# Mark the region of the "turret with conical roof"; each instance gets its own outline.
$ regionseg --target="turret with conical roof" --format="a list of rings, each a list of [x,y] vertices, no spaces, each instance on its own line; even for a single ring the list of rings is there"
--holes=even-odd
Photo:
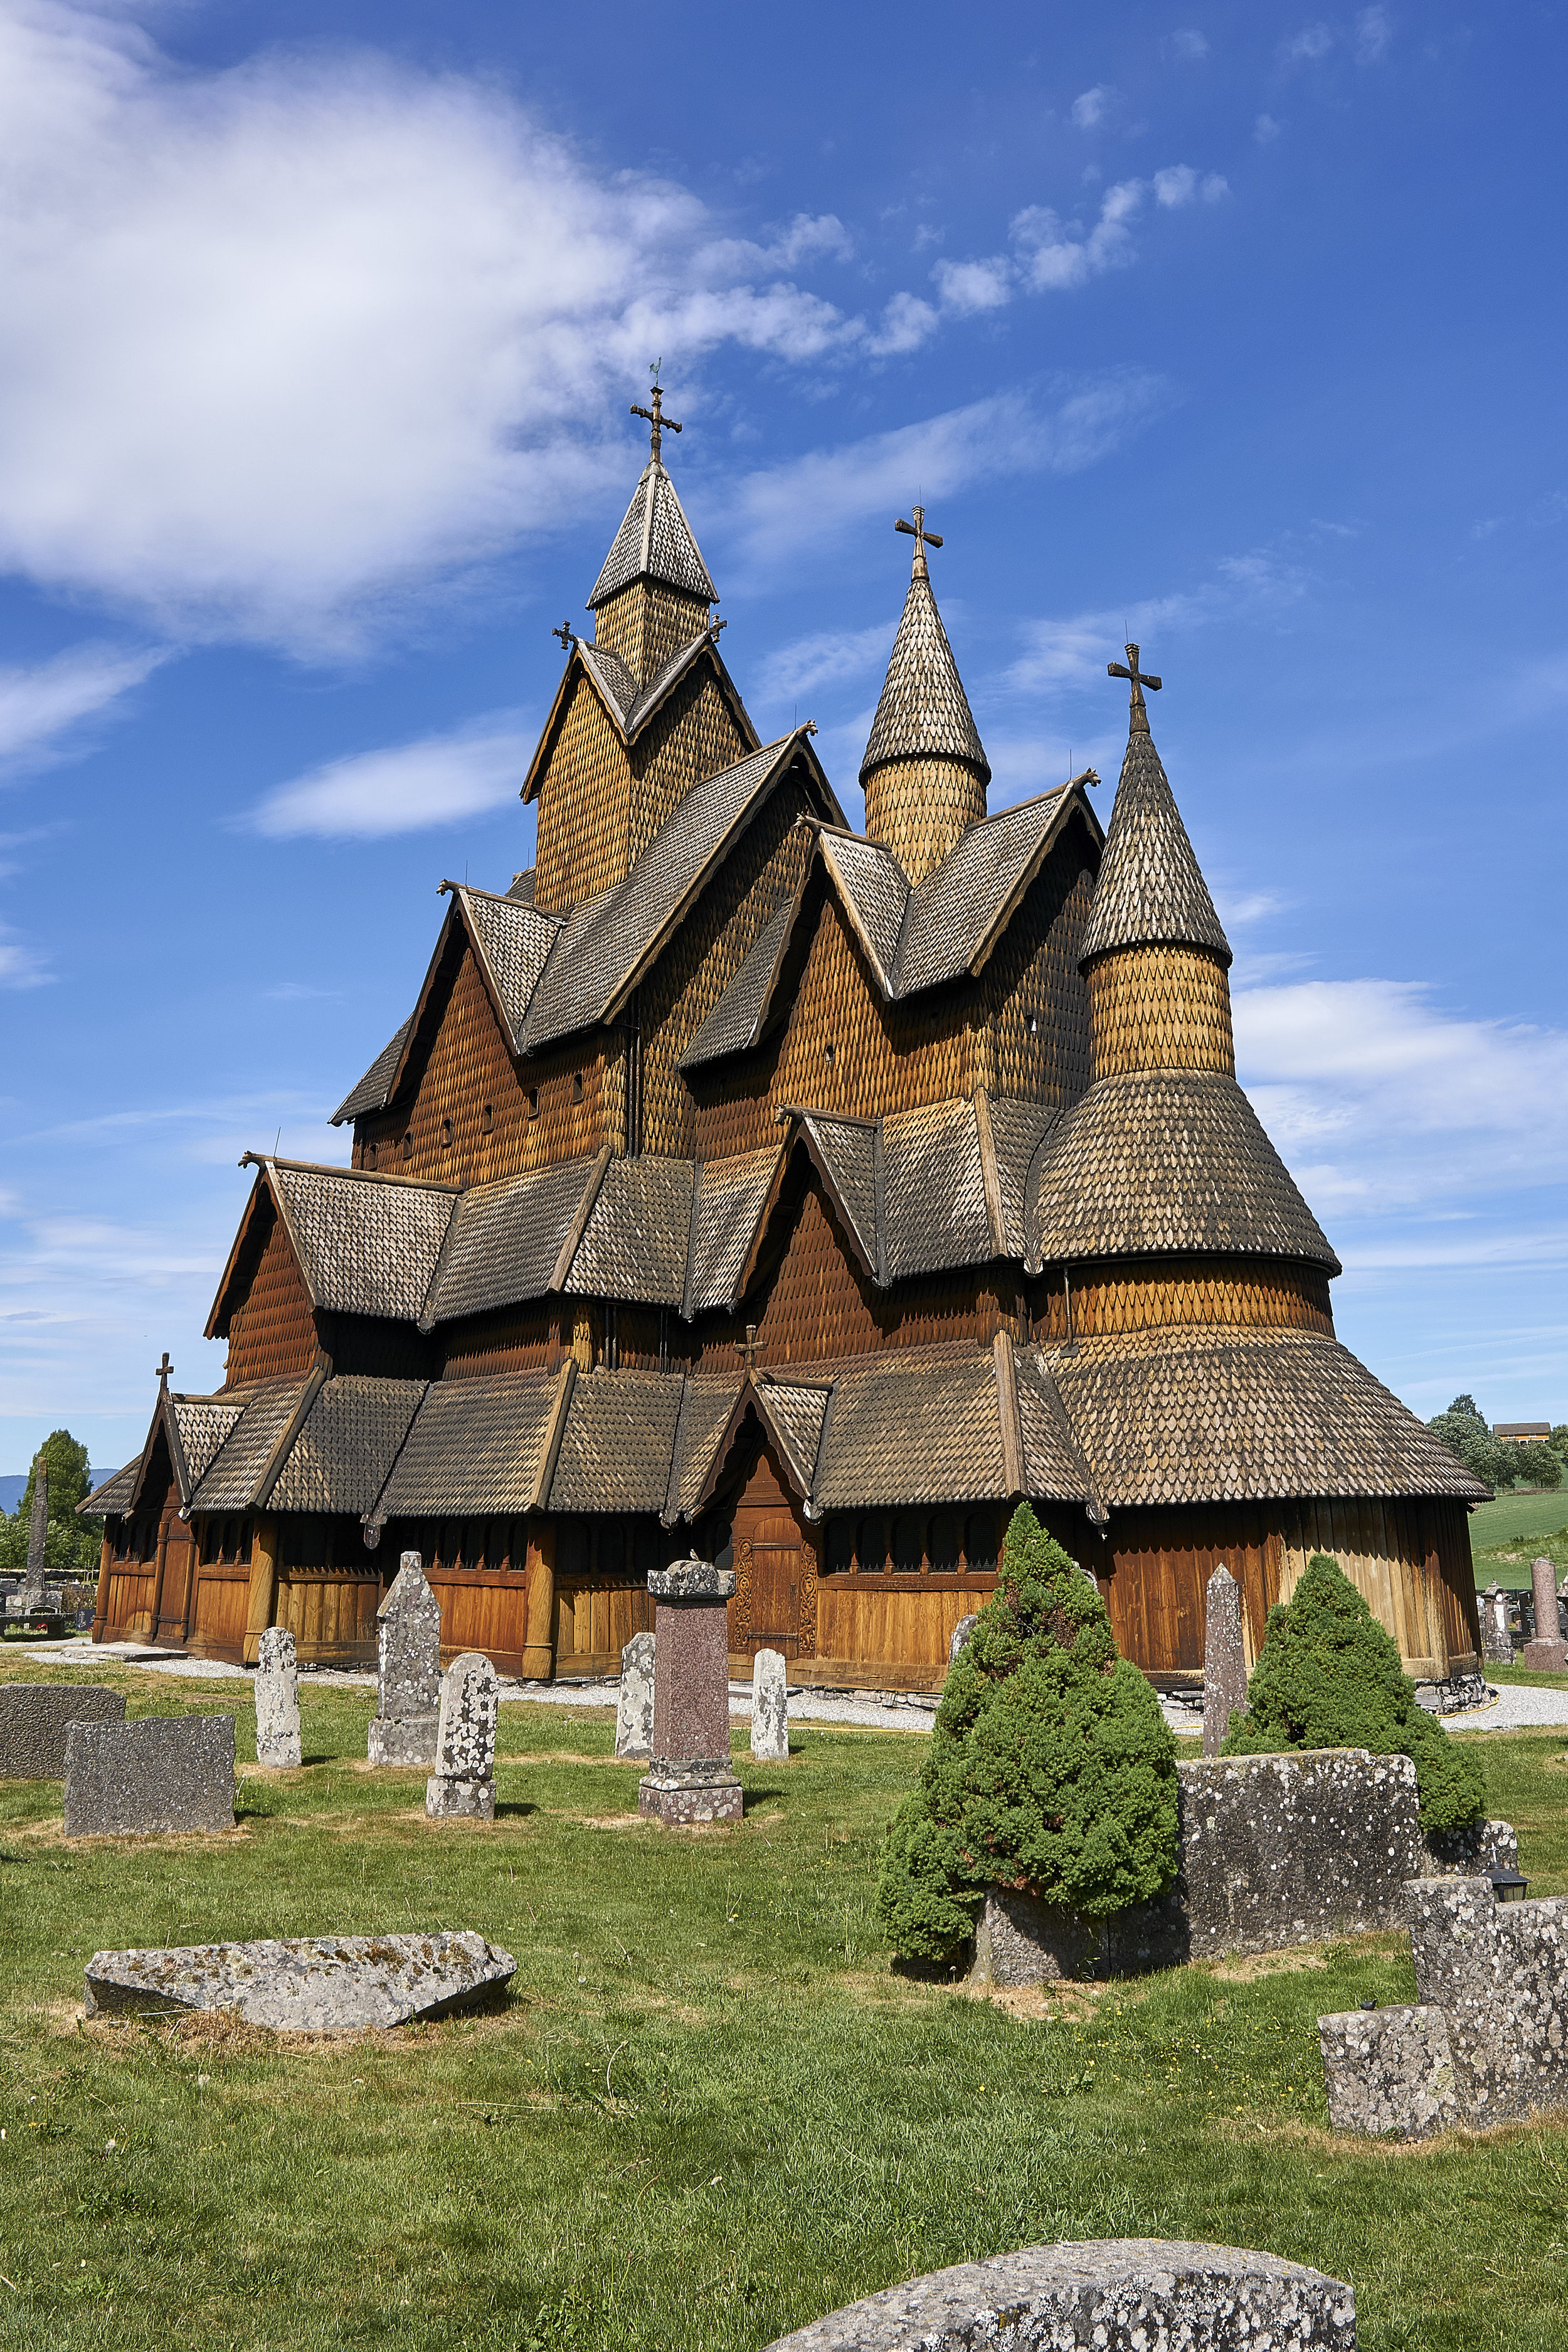
[[[1110,674],[1130,677],[1131,703],[1129,740],[1079,961],[1089,992],[1092,1068],[1096,1079],[1146,1069],[1217,1070],[1234,1077],[1235,1061],[1227,971],[1233,958],[1149,729],[1142,688],[1161,685],[1139,669],[1139,647],[1127,646],[1128,666],[1110,665]]]
[[[649,420],[652,452],[586,604],[595,615],[595,646],[618,657],[639,686],[647,686],[671,657],[707,626],[717,593],[662,457],[662,432],[680,432],[683,426],[662,415],[662,387],[653,385],[650,409],[634,404],[632,412]]]
[[[859,775],[865,794],[867,835],[890,849],[912,882],[921,882],[947,856],[966,829],[986,818],[986,788],[991,773],[931,586],[925,547],[942,545],[941,537],[924,530],[924,508],[916,506],[913,524],[900,520],[894,527],[915,537],[915,546],[910,587]]]

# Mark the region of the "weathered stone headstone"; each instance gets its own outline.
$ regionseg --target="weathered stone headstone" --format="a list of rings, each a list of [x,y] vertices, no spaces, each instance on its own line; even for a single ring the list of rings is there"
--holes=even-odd
[[[1483,1658],[1488,1664],[1509,1664],[1512,1661],[1513,1646],[1509,1620],[1507,1595],[1494,1583],[1487,1589],[1480,1612]]]
[[[953,1663],[969,1640],[978,1621],[978,1612],[971,1612],[959,1620],[953,1630],[950,1642],[950,1665]]]
[[[440,1608],[424,1575],[420,1554],[410,1550],[402,1555],[399,1572],[378,1610],[378,1694],[376,1712],[370,1724],[367,1753],[372,1765],[435,1765],[441,1680],[439,1665]]]
[[[47,1528],[47,1463],[46,1454],[40,1449],[34,1465],[34,1485],[26,1566],[22,1590],[22,1614],[30,1615],[42,1610],[44,1606],[44,1583]]]
[[[1124,2240],[1056,2243],[963,2263],[883,2291],[775,2341],[766,2352],[954,2352],[1005,2344],[1026,2352],[1098,2347],[1104,2352],[1250,2352],[1264,2345],[1278,2352],[1356,2352],[1355,2299],[1351,2286],[1305,2266],[1267,2254],[1200,2242]]]
[[[638,1811],[678,1826],[741,1819],[743,1808],[742,1791],[731,1764],[728,1696],[728,1601],[737,1588],[735,1571],[693,1559],[648,1573],[647,1583],[656,1603],[656,1657],[652,1754],[649,1771],[638,1786]]]
[[[753,1757],[763,1761],[788,1761],[789,1752],[786,1668],[783,1654],[765,1647],[755,1654],[753,1668],[751,1748]]]
[[[1449,2127],[1461,2118],[1447,2025],[1441,2009],[1427,2004],[1327,2014],[1317,2019],[1332,2129],[1374,2137],[1424,2137]]]
[[[65,1773],[68,1734],[72,1724],[79,1722],[124,1722],[125,1696],[99,1685],[0,1684],[0,1779],[62,1779]]]
[[[266,1767],[299,1767],[302,1760],[296,1646],[293,1633],[285,1628],[270,1627],[259,1636],[255,1685],[257,1760]]]
[[[436,1768],[426,1785],[426,1811],[428,1817],[493,1820],[495,1809],[494,1768],[499,1706],[499,1682],[492,1662],[483,1654],[468,1652],[455,1660],[441,1681]]]
[[[1568,1644],[1559,1636],[1556,1580],[1553,1564],[1549,1559],[1539,1558],[1532,1562],[1532,1581],[1536,1633],[1534,1638],[1523,1647],[1522,1664],[1532,1670],[1561,1672],[1568,1668]]]
[[[205,1717],[143,1719],[127,1723],[72,1723],[68,1733],[64,1799],[65,1836],[212,1832],[234,1828],[235,1726],[232,1714]]]
[[[472,1931],[280,1939],[202,1947],[98,1952],[86,1968],[85,2014],[161,2013],[221,2009],[235,2011],[245,2023],[277,2030],[324,2032],[390,2028],[418,2019],[443,2016],[481,1999],[516,1972],[514,1957]]]
[[[1207,1583],[1205,1655],[1203,1748],[1205,1758],[1217,1756],[1228,1733],[1232,1711],[1246,1710],[1247,1679],[1242,1628],[1240,1589],[1223,1563],[1214,1572]]]
[[[637,1634],[623,1647],[615,1752],[617,1758],[641,1761],[651,1758],[655,1683],[655,1635],[647,1632]]]

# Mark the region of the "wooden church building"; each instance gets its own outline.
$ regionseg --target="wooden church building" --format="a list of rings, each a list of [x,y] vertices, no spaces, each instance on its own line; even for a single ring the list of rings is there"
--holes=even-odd
[[[268,1624],[292,1628],[302,1661],[374,1659],[375,1611],[404,1549],[419,1550],[443,1609],[443,1641],[529,1676],[605,1675],[650,1615],[647,1570],[693,1551],[735,1567],[731,1656],[778,1647],[801,1683],[915,1688],[941,1684],[952,1627],[991,1590],[1005,1521],[1024,1496],[1101,1584],[1123,1652],[1162,1678],[1201,1670],[1205,1580],[1223,1560],[1242,1583],[1248,1643],[1317,1549],[1335,1554],[1423,1678],[1468,1670],[1479,1647],[1466,1508],[1486,1491],[1335,1338],[1329,1289],[1339,1261],[1235,1079],[1226,943],[1149,729],[1137,647],[1128,647],[1131,729],[1107,836],[1089,799],[1091,771],[991,814],[987,759],[933,597],[921,509],[908,594],[861,769],[866,832],[850,828],[806,726],[763,745],[720,650],[715,589],[663,459],[657,392],[650,457],[588,599],[593,635],[574,636],[522,795],[537,808],[537,863],[498,893],[454,884],[417,1001],[334,1116],[353,1139],[346,1167],[260,1157],[206,1329],[228,1344],[223,1388],[197,1397],[162,1378],[144,1450],[83,1505],[106,1519],[95,1632],[248,1659]]]

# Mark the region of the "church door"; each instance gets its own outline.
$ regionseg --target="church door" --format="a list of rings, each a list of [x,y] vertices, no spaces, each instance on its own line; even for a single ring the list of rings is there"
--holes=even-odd
[[[733,1654],[748,1658],[763,1648],[774,1649],[792,1661],[802,1654],[801,1597],[806,1540],[795,1499],[785,1486],[770,1446],[763,1444],[735,1509],[731,1534],[739,1590],[731,1605],[731,1645]]]

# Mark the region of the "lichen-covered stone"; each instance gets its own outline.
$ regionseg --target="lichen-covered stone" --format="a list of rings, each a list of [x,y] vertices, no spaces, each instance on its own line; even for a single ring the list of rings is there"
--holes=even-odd
[[[1408,1889],[1411,1947],[1419,1999],[1441,2008],[1447,2022],[1459,2099],[1468,2118],[1483,2123],[1568,2105],[1568,1898],[1557,1897],[1499,1904],[1488,1877],[1420,1879]]]
[[[1489,1820],[1447,1832],[1426,1832],[1422,1837],[1426,1854],[1422,1874],[1427,1876],[1484,1877],[1499,1867],[1517,1873],[1519,1866],[1518,1837],[1513,1826],[1505,1821]]]
[[[1204,1694],[1204,1753],[1206,1758],[1216,1758],[1229,1731],[1232,1712],[1246,1708],[1247,1679],[1242,1624],[1240,1590],[1224,1564],[1215,1570],[1206,1587]]]
[[[989,1887],[976,1929],[974,1958],[969,1981],[975,1988],[1020,1986],[1102,1974],[1106,1957],[1105,1927],[1087,1922],[1072,1912],[1043,1904],[1023,1891]]]
[[[403,1553],[399,1571],[378,1611],[378,1694],[376,1712],[370,1724],[367,1747],[369,1761],[378,1765],[432,1765],[435,1761],[441,1679],[439,1666],[440,1608],[425,1577],[419,1552]]]
[[[1373,2137],[1425,2137],[1460,2121],[1461,2110],[1447,2021],[1441,2009],[1430,2004],[1333,2013],[1318,2017],[1318,2029],[1325,2072],[1331,2124],[1334,2129]]]
[[[426,1786],[426,1812],[430,1818],[494,1818],[494,1766],[499,1706],[499,1681],[492,1663],[483,1653],[460,1654],[442,1678],[437,1741],[436,1769]]]
[[[129,1723],[72,1723],[68,1733],[64,1799],[65,1836],[213,1832],[234,1828],[235,1726],[232,1715],[142,1719]]]
[[[692,1558],[647,1573],[647,1589],[657,1601],[666,1601],[729,1600],[736,1593],[738,1580],[736,1571]]]
[[[1125,2240],[1047,2244],[954,2266],[884,2291],[776,2340],[770,2352],[1355,2352],[1354,2294],[1349,2285],[1300,2264],[1234,2248],[1175,2242]]]
[[[972,1612],[960,1618],[953,1630],[950,1642],[949,1662],[951,1666],[969,1640],[978,1621],[978,1612]]]
[[[623,1647],[615,1756],[634,1760],[646,1760],[651,1757],[655,1692],[655,1636],[647,1632],[637,1634]]]
[[[68,1730],[74,1722],[123,1722],[126,1704],[124,1695],[97,1685],[0,1683],[0,1779],[63,1779]]]
[[[273,1626],[259,1636],[254,1690],[258,1763],[275,1768],[300,1767],[302,1759],[301,1735],[295,1637],[289,1629]]]
[[[1513,1656],[1513,1641],[1510,1623],[1508,1597],[1495,1583],[1488,1589],[1480,1612],[1483,1660],[1489,1664],[1510,1664]]]
[[[753,1664],[751,1749],[754,1759],[769,1761],[788,1760],[789,1751],[786,1666],[783,1654],[766,1647],[756,1654]]]
[[[514,1958],[473,1931],[281,1939],[166,1949],[97,1952],[86,1969],[87,2015],[222,2010],[236,2011],[246,2023],[272,2029],[331,2033],[366,2028],[385,2029],[418,2019],[437,2017],[479,2000],[515,1973]]]

